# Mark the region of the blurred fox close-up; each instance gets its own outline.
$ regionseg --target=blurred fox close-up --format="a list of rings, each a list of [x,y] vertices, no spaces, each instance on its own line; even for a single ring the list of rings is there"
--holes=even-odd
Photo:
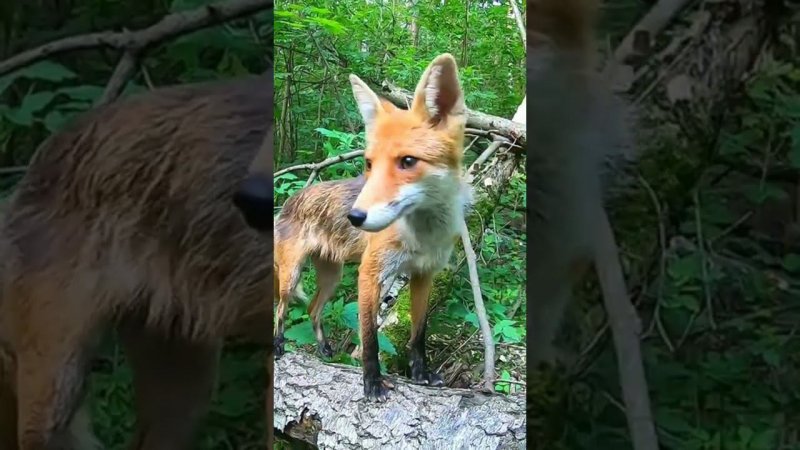
[[[800,349],[795,331],[800,319],[800,57],[800,6],[785,0],[368,0],[8,0],[0,3],[0,450],[463,449],[800,450]]]

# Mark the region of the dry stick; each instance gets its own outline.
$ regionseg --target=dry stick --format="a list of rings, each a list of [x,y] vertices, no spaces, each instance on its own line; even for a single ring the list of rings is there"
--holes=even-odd
[[[660,250],[659,271],[659,280],[656,303],[651,323],[645,335],[649,335],[655,327],[659,333],[670,352],[674,352],[675,349],[661,320],[660,312],[663,301],[663,294],[666,275],[666,262],[667,254],[666,231],[664,223],[664,215],[657,195],[652,187],[643,176],[639,175],[637,179],[647,192],[654,206],[658,222],[659,246]]]
[[[127,51],[139,51],[173,38],[230,20],[250,15],[273,7],[273,0],[231,0],[201,7],[194,10],[167,15],[154,25],[134,32],[125,31],[119,32],[105,31],[69,37],[51,42],[8,58],[0,64],[0,76],[53,55],[75,50],[106,47]]]
[[[495,345],[482,296],[477,269],[477,258],[474,250],[470,242],[469,231],[465,221],[462,221],[461,228],[461,238],[467,261],[476,311],[484,343],[485,360],[484,371],[484,388],[492,393],[494,389],[493,385],[495,377]]]
[[[304,163],[282,169],[274,173],[274,177],[277,177],[286,173],[302,170],[310,170],[313,172],[318,172],[323,169],[332,165],[349,160],[354,159],[364,154],[364,150],[357,150],[328,158],[322,161],[315,163]]]
[[[522,16],[518,7],[516,4],[516,0],[509,0],[515,20],[519,30],[524,48],[527,48],[526,39],[527,34],[525,26],[522,19]]]
[[[613,56],[613,60],[608,62],[610,66],[613,63],[625,64],[629,58],[640,53],[640,45],[636,42],[644,38],[648,41],[644,44],[646,51],[651,47],[653,38],[663,30],[671,21],[691,0],[659,0],[641,19],[631,30],[625,37],[615,50]]]
[[[595,250],[595,263],[616,350],[618,367],[623,397],[626,407],[626,415],[634,450],[658,450],[658,441],[652,416],[648,390],[640,347],[640,324],[637,312],[628,297],[623,273],[618,254],[618,248],[606,213],[601,208],[598,233]]]
[[[120,60],[107,84],[103,94],[96,103],[97,106],[109,103],[116,99],[121,93],[125,85],[135,72],[138,64],[137,50],[129,50],[124,53]]]

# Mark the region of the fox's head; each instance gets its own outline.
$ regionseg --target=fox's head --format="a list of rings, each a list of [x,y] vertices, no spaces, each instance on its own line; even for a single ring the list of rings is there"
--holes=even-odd
[[[388,101],[380,98],[361,80],[355,75],[350,76],[353,92],[365,125],[366,134],[365,163],[365,184],[348,215],[349,222],[363,230],[373,232],[383,230],[400,218],[416,209],[427,206],[435,208],[447,202],[455,202],[459,191],[466,111],[455,60],[450,54],[442,54],[433,60],[423,74],[416,88],[412,104],[408,110],[398,108]]]

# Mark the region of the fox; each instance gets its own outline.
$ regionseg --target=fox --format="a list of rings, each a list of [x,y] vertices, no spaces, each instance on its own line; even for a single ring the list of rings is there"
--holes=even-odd
[[[596,52],[594,31],[600,0],[527,0],[527,95],[531,97],[525,117],[530,147],[527,152],[526,170],[530,183],[528,187],[528,288],[531,293],[527,314],[527,364],[531,368],[564,360],[566,355],[556,349],[554,342],[572,293],[572,287],[593,265],[596,270],[615,345],[623,395],[633,448],[640,450],[658,448],[640,347],[638,314],[629,298],[615,238],[604,204],[617,188],[625,186],[632,178],[628,171],[635,162],[630,114],[621,99],[616,98],[596,70]]]
[[[276,321],[274,333],[275,356],[283,355],[285,314],[290,301],[304,294],[299,284],[301,271],[308,258],[316,270],[316,291],[308,307],[320,354],[330,357],[333,353],[320,320],[324,306],[335,292],[345,263],[358,263],[358,303],[364,395],[370,401],[385,402],[393,386],[380,373],[376,323],[379,304],[400,272],[409,275],[411,308],[411,336],[408,344],[411,381],[435,387],[444,386],[443,378],[429,369],[425,347],[428,302],[434,276],[447,265],[473,197],[470,187],[463,179],[462,159],[466,117],[466,108],[455,59],[446,52],[432,60],[419,79],[409,109],[402,109],[380,97],[353,73],[349,78],[353,94],[365,127],[364,171],[359,177],[317,183],[301,189],[286,200],[274,224]]]
[[[225,340],[236,336],[271,349],[273,251],[271,233],[258,231],[237,204],[254,185],[249,173],[261,151],[271,159],[271,136],[273,72],[271,68],[264,73],[228,80],[162,87],[103,105],[81,114],[40,144],[8,203],[0,230],[0,448],[27,450],[86,449],[97,446],[85,402],[89,365],[103,336],[116,332],[133,373],[135,428],[130,445],[134,449],[191,449],[199,421],[205,416],[216,384],[221,349]],[[272,427],[270,402],[264,398],[269,431]]]

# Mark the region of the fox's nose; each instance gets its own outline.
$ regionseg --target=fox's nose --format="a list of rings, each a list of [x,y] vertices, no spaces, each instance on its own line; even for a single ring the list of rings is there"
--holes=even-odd
[[[348,219],[353,226],[358,227],[362,225],[365,221],[367,217],[367,212],[357,209],[352,209],[347,216]]]
[[[273,217],[273,196],[271,180],[265,176],[257,175],[251,175],[244,180],[239,186],[234,195],[233,202],[243,215],[248,225],[260,231],[267,231],[271,229]]]

